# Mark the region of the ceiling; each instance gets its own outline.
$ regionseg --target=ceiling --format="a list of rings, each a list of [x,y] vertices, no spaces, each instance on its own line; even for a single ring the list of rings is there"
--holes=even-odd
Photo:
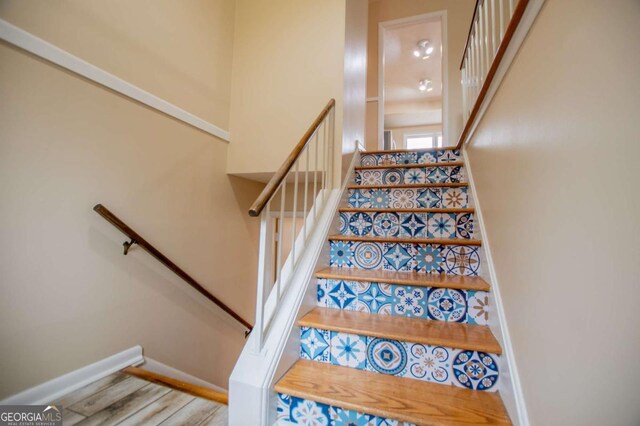
[[[387,29],[384,34],[384,91],[385,113],[385,127],[389,128],[401,125],[423,125],[440,123],[442,115],[442,41],[440,20],[433,20],[426,22],[420,22]],[[418,42],[424,39],[429,39],[435,49],[428,59],[417,58],[412,54]],[[424,78],[432,81],[433,91],[418,91],[418,82]],[[402,114],[407,114],[403,119]]]

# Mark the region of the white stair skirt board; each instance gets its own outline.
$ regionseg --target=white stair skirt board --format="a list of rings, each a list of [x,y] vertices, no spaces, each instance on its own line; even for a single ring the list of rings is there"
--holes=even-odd
[[[213,384],[194,376],[147,357],[144,357],[144,364],[140,365],[139,367],[153,373],[159,374],[168,377],[188,383],[220,392],[226,393],[227,389]]]
[[[209,122],[116,76],[79,58],[64,50],[34,35],[15,26],[4,20],[0,19],[0,39],[5,41],[43,59],[114,91],[194,127],[228,142],[230,141],[230,135],[228,131],[224,130]]]
[[[361,158],[357,151],[353,157],[341,189],[332,190],[313,228],[303,254],[292,276],[291,283],[296,283],[287,288],[272,319],[270,327],[264,341],[263,349],[259,354],[254,351],[256,334],[251,334],[236,364],[229,381],[229,426],[257,425],[264,426],[272,424],[275,420],[275,409],[276,403],[272,387],[278,373],[282,374],[296,360],[299,353],[298,333],[293,333],[302,303],[309,287],[317,260],[326,242],[329,231],[337,212],[341,199],[346,192],[347,184],[352,180],[355,165]]]
[[[500,287],[496,274],[491,254],[490,238],[487,233],[484,225],[481,206],[477,196],[472,170],[466,150],[464,145],[462,152],[468,180],[475,207],[475,221],[480,230],[485,255],[485,259],[491,285],[491,295],[498,322],[498,331],[491,327],[494,333],[500,342],[503,349],[503,356],[506,360],[509,374],[503,374],[500,390],[501,396],[513,423],[520,426],[530,426],[527,410],[513,350],[500,291]]]
[[[142,347],[138,345],[99,361],[58,377],[49,381],[33,387],[0,401],[0,405],[9,405],[18,404],[22,405],[31,404],[43,404],[54,401],[62,396],[129,366],[137,366],[143,362]]]

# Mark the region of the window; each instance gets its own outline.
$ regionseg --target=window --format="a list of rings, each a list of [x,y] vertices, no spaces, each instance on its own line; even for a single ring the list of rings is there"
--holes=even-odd
[[[432,133],[430,134],[405,134],[404,139],[406,149],[415,149],[443,147],[443,138],[441,133]]]

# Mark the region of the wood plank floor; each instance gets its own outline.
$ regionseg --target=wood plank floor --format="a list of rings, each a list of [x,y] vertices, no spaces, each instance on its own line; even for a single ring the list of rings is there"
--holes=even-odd
[[[197,397],[171,388],[120,372],[117,372],[64,396],[52,403],[63,406],[63,422],[64,426],[83,425],[124,425],[128,426],[143,425],[147,426],[161,425],[165,426],[180,425],[209,426],[227,426],[227,406],[217,402]]]

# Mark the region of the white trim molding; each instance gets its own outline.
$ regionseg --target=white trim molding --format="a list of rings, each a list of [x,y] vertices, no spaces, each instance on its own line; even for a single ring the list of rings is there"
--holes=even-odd
[[[505,375],[503,370],[502,378],[507,376],[510,383],[509,389],[500,389],[501,396],[514,424],[520,426],[529,426],[528,414],[516,362],[505,313],[498,280],[491,253],[490,239],[486,232],[480,203],[478,199],[472,171],[466,149],[463,145],[462,153],[470,189],[474,203],[475,226],[479,227],[491,288],[491,294],[494,305],[494,311],[497,315],[499,330],[492,329],[499,339],[503,350],[503,355],[506,359],[509,374]],[[504,379],[500,379],[504,384]]]
[[[156,110],[225,141],[230,142],[230,136],[229,132],[185,110],[87,62],[56,46],[34,35],[15,26],[4,20],[0,19],[0,39],[8,43],[105,87],[133,100],[148,106]]]
[[[142,347],[138,345],[96,362],[33,387],[0,401],[0,405],[14,405],[43,404],[52,402],[61,397],[80,388],[122,369],[131,366],[136,366],[143,363]]]

